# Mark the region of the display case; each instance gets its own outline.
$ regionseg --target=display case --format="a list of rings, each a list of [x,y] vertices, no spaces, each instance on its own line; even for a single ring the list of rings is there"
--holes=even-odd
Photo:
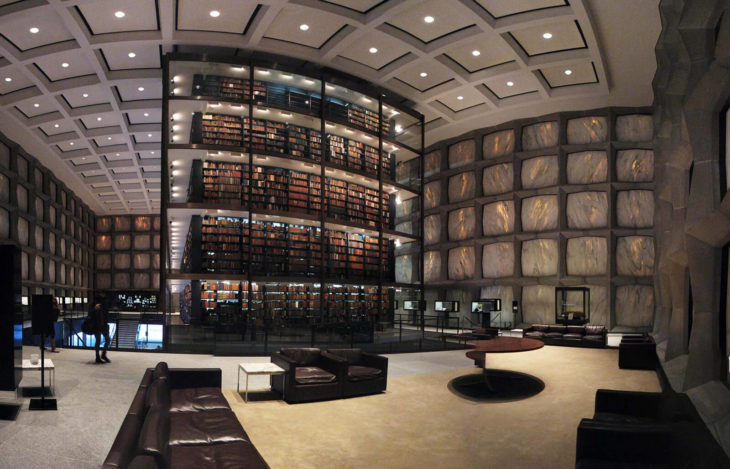
[[[588,323],[590,318],[590,289],[586,287],[555,287],[555,321],[557,324],[574,325],[580,325]]]

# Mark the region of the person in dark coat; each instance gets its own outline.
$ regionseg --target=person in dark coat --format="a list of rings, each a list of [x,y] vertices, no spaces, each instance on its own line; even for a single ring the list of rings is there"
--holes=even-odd
[[[96,302],[90,316],[91,316],[94,333],[96,339],[95,343],[96,363],[111,363],[107,356],[107,352],[110,342],[109,330],[106,311],[102,306],[101,302]],[[100,357],[99,353],[101,345],[101,336],[104,336],[104,347]]]
[[[53,322],[49,330],[50,332],[48,336],[50,340],[51,349],[50,351],[54,353],[58,353],[59,351],[56,346],[55,341],[55,324],[59,318],[60,312],[57,299],[54,296],[53,301],[52,312]],[[45,349],[45,343],[40,346]]]

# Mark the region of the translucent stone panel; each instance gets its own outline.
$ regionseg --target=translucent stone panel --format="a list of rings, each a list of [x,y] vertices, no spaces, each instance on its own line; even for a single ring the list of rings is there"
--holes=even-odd
[[[577,238],[572,238],[567,240],[566,257],[567,271],[568,275],[577,276],[589,276],[602,275],[607,272],[607,240],[603,237],[581,237]]]
[[[114,269],[125,270],[130,268],[131,262],[131,258],[130,254],[124,253],[115,253],[113,261],[114,261]]]
[[[111,250],[111,236],[107,235],[97,235],[96,240],[96,248],[97,250],[106,251]]]
[[[28,254],[25,252],[21,252],[21,277],[24,281],[28,279]]]
[[[483,137],[483,158],[488,159],[513,153],[515,146],[515,137],[513,129],[508,129],[489,134]]]
[[[514,248],[514,244],[510,242],[502,242],[484,245],[482,255],[482,277],[489,278],[512,277],[514,273],[515,253]]]
[[[153,219],[153,231],[160,231],[161,225],[160,227],[161,222],[161,218],[159,216],[155,216]]]
[[[654,152],[651,150],[631,149],[629,150],[621,150],[617,152],[616,167],[616,176],[619,182],[651,182],[654,178]]]
[[[17,170],[20,180],[27,181],[28,177],[28,161],[24,158],[19,156],[17,159]]]
[[[150,235],[134,235],[134,249],[139,250],[146,250],[150,249],[151,245],[151,239]]]
[[[43,221],[44,217],[44,206],[43,201],[40,197],[36,197],[34,203],[34,212],[39,221]]]
[[[395,257],[395,276],[396,282],[403,283],[412,283],[414,280],[414,259],[412,255],[403,255]]]
[[[96,273],[95,280],[97,290],[98,289],[107,289],[111,288],[111,274],[107,273]]]
[[[42,172],[37,168],[33,171],[34,185],[36,186],[36,190],[38,191],[42,190],[43,176]]]
[[[475,229],[475,216],[474,207],[468,207],[462,209],[450,211],[448,217],[448,233],[450,241],[455,241],[462,240],[474,237]]]
[[[449,180],[448,192],[449,196],[449,202],[452,203],[458,202],[474,198],[475,194],[475,180],[474,173],[470,171],[462,173],[450,177]]]
[[[533,158],[522,162],[521,182],[524,189],[530,189],[557,185],[559,172],[558,157],[555,155]]]
[[[151,217],[147,216],[135,216],[134,219],[134,227],[135,231],[150,231],[152,226],[152,221]]]
[[[450,249],[448,255],[448,279],[453,280],[461,280],[474,278],[475,262],[475,257],[474,248],[470,246],[468,247],[461,247]]]
[[[430,176],[439,172],[441,168],[441,160],[442,156],[440,150],[436,150],[425,155],[424,158],[424,176],[426,177]]]
[[[654,222],[654,202],[653,191],[647,190],[633,190],[629,191],[618,191],[616,209],[617,222],[620,227],[639,228],[645,228],[652,227]]]
[[[54,233],[50,232],[48,234],[48,252],[52,254],[56,254],[56,245],[55,241],[56,239]]]
[[[608,207],[607,194],[604,192],[580,192],[568,194],[567,198],[566,209],[567,223],[569,228],[574,229],[583,229],[598,228],[607,226],[608,218]]]
[[[160,267],[160,255],[158,254],[153,254],[152,259],[152,265],[153,269],[159,269]]]
[[[66,283],[67,273],[67,269],[65,265],[62,264],[57,266],[57,279],[58,277],[60,283],[64,284]]]
[[[396,210],[396,217],[404,217],[413,214],[418,208],[418,197],[414,197],[403,201],[395,206]]]
[[[112,227],[112,218],[108,217],[98,217],[96,220],[96,230],[99,232],[107,232],[111,231]]]
[[[9,194],[10,191],[9,180],[4,174],[0,174],[0,202],[8,203],[10,195]]]
[[[6,239],[10,237],[10,231],[9,212],[1,207],[0,210],[0,238]]]
[[[115,273],[113,277],[114,287],[120,289],[126,288],[130,288],[131,284],[130,275],[127,273]]]
[[[522,147],[524,151],[553,147],[558,144],[559,127],[557,121],[550,121],[527,126],[522,129]]]
[[[457,168],[473,162],[475,159],[475,141],[472,139],[468,139],[449,146],[448,151],[448,156],[449,168]]]
[[[587,117],[572,119],[568,121],[567,128],[567,136],[568,144],[583,144],[599,142],[604,142],[607,140],[608,126],[606,117],[595,116],[593,117]]]
[[[127,250],[131,248],[131,235],[114,235],[114,250]]]
[[[56,226],[56,209],[50,206],[48,215],[48,221],[51,226],[54,227]]]
[[[55,282],[56,278],[56,266],[55,261],[51,260],[49,260],[47,264],[46,273],[46,280],[51,283]]]
[[[35,256],[34,263],[34,276],[33,278],[37,281],[43,281],[43,259],[39,256]]]
[[[403,222],[398,224],[395,226],[395,230],[403,233],[414,234],[413,222],[409,221],[405,222]]]
[[[160,249],[160,235],[154,235],[153,238],[153,249]]]
[[[484,196],[491,195],[500,194],[512,191],[514,186],[514,168],[512,163],[504,163],[484,168],[482,182]]]
[[[34,230],[35,245],[36,249],[41,250],[43,250],[43,244],[44,239],[43,234],[43,230],[40,226],[36,226]]]
[[[616,132],[617,140],[626,142],[649,141],[653,139],[653,120],[652,115],[644,115],[637,114],[633,115],[628,115],[618,116],[616,120]]]
[[[514,231],[515,213],[515,208],[513,200],[495,202],[484,205],[482,221],[483,225],[483,232],[484,236],[495,236],[512,233]]]
[[[115,216],[114,219],[114,230],[118,232],[123,231],[131,231],[131,221],[129,217],[125,216]]]
[[[508,286],[492,285],[488,286],[482,287],[480,291],[480,298],[496,298],[501,299],[502,304],[501,315],[501,321],[515,323],[512,311],[512,302],[514,298],[513,286]]]
[[[596,325],[607,325],[608,321],[608,299],[607,290],[604,286],[588,285],[581,285],[590,289],[590,316],[589,323]]]
[[[441,253],[438,251],[429,251],[424,253],[424,282],[436,282],[440,280],[441,270]]]
[[[28,212],[28,193],[26,189],[21,185],[17,185],[16,192],[18,209],[24,212]]]
[[[568,184],[588,184],[605,182],[607,179],[607,173],[608,161],[606,151],[586,151],[582,152],[572,153],[568,155],[566,168]]]
[[[133,259],[133,265],[135,269],[149,269],[151,263],[150,254],[134,254]]]
[[[558,262],[558,244],[556,240],[552,239],[535,239],[522,242],[522,252],[521,257],[522,275],[528,277],[552,276],[557,274]]]
[[[521,218],[523,231],[543,231],[554,230],[558,228],[558,197],[555,195],[546,195],[527,198],[522,201],[522,209]]]
[[[648,327],[652,325],[654,312],[654,291],[652,286],[644,285],[624,285],[616,287],[615,300],[616,322],[616,326],[637,327]]]
[[[523,321],[528,324],[555,324],[555,294],[554,287],[542,285],[529,285],[522,288],[522,303],[521,307],[522,311]]]
[[[66,241],[62,236],[59,241],[59,254],[61,257],[65,257],[66,255]]]
[[[424,185],[424,207],[426,210],[438,207],[441,203],[441,181],[434,181],[428,183]]]
[[[160,288],[160,274],[158,273],[153,273],[152,276],[152,283],[151,288],[158,289]]]
[[[654,269],[655,253],[654,238],[647,236],[626,236],[617,238],[616,247],[616,265],[618,274],[628,276],[649,276],[653,275]]]
[[[3,168],[9,169],[10,165],[10,151],[9,147],[2,143],[0,143],[0,166],[5,167]]]
[[[109,270],[111,267],[111,254],[96,254],[96,269],[105,270]]]
[[[432,215],[424,218],[424,241],[425,245],[430,245],[438,243],[441,241],[441,215]]]
[[[21,245],[27,246],[29,241],[29,230],[28,221],[20,216],[17,221],[18,240]]]
[[[145,289],[150,288],[150,273],[133,273],[133,288],[138,289]]]

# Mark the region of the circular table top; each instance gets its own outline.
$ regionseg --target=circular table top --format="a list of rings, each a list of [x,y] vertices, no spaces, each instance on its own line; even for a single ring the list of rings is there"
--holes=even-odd
[[[538,349],[544,347],[544,342],[536,339],[513,337],[505,337],[501,336],[486,340],[480,340],[469,342],[469,345],[474,346],[474,350],[471,350],[465,354],[468,358],[475,359],[481,358],[487,353],[502,353],[528,351]]]

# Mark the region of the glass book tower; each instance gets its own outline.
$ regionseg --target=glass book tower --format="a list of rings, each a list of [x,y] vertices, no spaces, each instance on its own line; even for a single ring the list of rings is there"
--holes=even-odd
[[[166,350],[175,351],[249,354],[266,353],[284,346],[377,346],[393,321],[393,307],[397,298],[422,300],[422,182],[423,116],[398,104],[404,102],[363,81],[279,57],[275,63],[239,58],[215,59],[168,53],[164,62],[162,188],[163,303],[168,330]]]

